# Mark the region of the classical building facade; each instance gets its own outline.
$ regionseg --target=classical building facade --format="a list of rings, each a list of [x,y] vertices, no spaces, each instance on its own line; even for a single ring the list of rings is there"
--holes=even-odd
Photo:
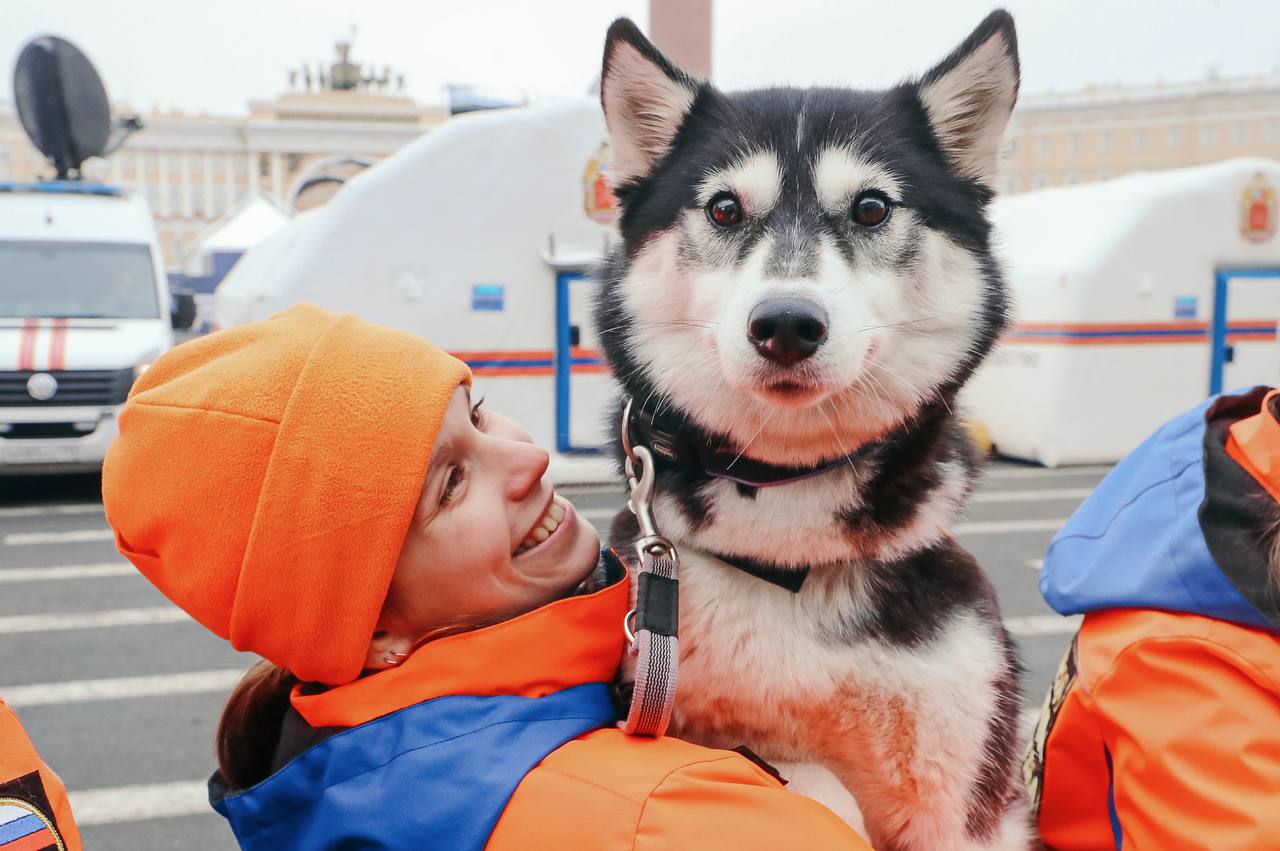
[[[1020,101],[1007,135],[1002,189],[1010,193],[1107,179],[1134,172],[1184,167],[1241,156],[1280,158],[1280,72],[1267,75],[1167,85],[1091,87],[1081,92],[1029,95]]]
[[[200,232],[251,193],[260,192],[283,204],[303,208],[323,202],[336,186],[326,175],[342,176],[391,154],[449,117],[447,105],[420,105],[403,93],[403,80],[396,81],[386,69],[376,77],[348,60],[349,43],[339,43],[337,59],[326,68],[291,71],[289,92],[271,101],[250,101],[247,116],[234,117],[158,112],[142,116],[144,129],[131,136],[122,148],[105,159],[86,163],[86,176],[144,193],[154,213],[168,267],[181,267]],[[28,142],[11,102],[0,100],[0,180],[30,181],[51,176],[51,168]],[[132,114],[128,106],[118,105],[116,114]]]
[[[168,266],[180,267],[202,230],[254,191],[299,210],[324,202],[343,178],[391,153],[449,118],[448,105],[422,105],[403,94],[403,80],[386,68],[379,75],[348,60],[349,42],[338,42],[336,59],[327,66],[290,72],[290,92],[271,100],[250,102],[247,116],[234,117],[158,112],[143,117],[145,127],[108,159],[91,161],[86,167],[88,176],[144,192],[155,214]],[[1021,100],[1007,134],[1002,190],[1008,193],[1106,179],[1130,173],[1187,166],[1239,156],[1280,157],[1280,72],[1268,75],[1171,85],[1093,87],[1072,93],[1028,95]],[[0,180],[27,181],[50,175],[50,168],[28,143],[10,102],[0,101]],[[680,20],[704,36],[683,47],[688,63],[709,63],[710,4],[701,1],[671,11],[672,22],[665,22],[662,2],[651,24],[655,31],[678,30]]]

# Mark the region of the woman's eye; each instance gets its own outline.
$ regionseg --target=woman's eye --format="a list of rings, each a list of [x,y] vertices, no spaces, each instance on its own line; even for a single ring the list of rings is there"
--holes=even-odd
[[[449,503],[453,498],[464,477],[463,471],[461,467],[452,467],[446,480],[445,486],[442,491],[439,504],[443,506]]]
[[[470,415],[473,426],[479,428],[483,426],[485,419],[485,413],[483,409],[484,401],[483,397],[475,402],[471,409]]]
[[[743,219],[743,212],[740,202],[732,193],[722,192],[714,196],[707,204],[705,209],[709,220],[718,227],[727,228],[739,224]]]
[[[866,227],[874,227],[884,222],[888,216],[890,207],[888,199],[880,192],[872,190],[859,194],[853,203],[851,211],[851,218],[856,224]]]

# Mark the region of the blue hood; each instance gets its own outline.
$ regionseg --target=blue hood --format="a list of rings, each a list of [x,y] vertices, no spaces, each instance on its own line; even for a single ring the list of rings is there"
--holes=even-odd
[[[1227,409],[1257,413],[1259,401],[1251,401],[1261,388],[1239,396],[1213,398],[1167,423],[1113,469],[1051,542],[1040,577],[1040,590],[1050,606],[1063,615],[1118,608],[1150,608],[1192,613],[1276,631],[1280,630],[1253,602],[1256,588],[1266,586],[1252,559],[1234,559],[1225,573],[1212,553],[1204,531],[1208,455],[1216,455],[1211,464],[1233,476],[1243,472],[1226,454],[1214,431],[1206,442],[1207,429]],[[1239,541],[1241,523],[1226,531]],[[1229,550],[1214,546],[1219,555]],[[1220,427],[1224,434],[1229,418]]]

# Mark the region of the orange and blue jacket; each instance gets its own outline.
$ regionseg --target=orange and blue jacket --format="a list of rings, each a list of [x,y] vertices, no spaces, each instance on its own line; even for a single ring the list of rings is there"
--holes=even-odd
[[[80,851],[82,845],[61,780],[41,759],[14,712],[0,700],[0,851]]]
[[[1280,590],[1270,572],[1267,555],[1280,511],[1280,435],[1275,392],[1263,387],[1212,399],[1166,424],[1112,471],[1054,539],[1046,555],[1040,586],[1045,598],[1059,613],[1085,616],[1051,689],[1024,770],[1046,846],[1067,851],[1090,849],[1251,851],[1280,848]]]
[[[868,846],[828,809],[790,792],[764,768],[736,753],[708,749],[678,740],[628,737],[619,730],[609,688],[624,652],[622,624],[628,605],[628,580],[615,558],[601,559],[612,574],[601,591],[564,599],[498,625],[433,641],[416,650],[402,665],[326,691],[295,690],[276,753],[277,771],[247,790],[230,790],[216,774],[210,782],[211,803],[229,820],[242,848],[263,850],[360,848],[521,851],[641,851],[786,849],[867,851]]]

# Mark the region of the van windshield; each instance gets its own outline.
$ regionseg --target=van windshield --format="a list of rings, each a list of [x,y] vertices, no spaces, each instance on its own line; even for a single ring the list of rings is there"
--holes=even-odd
[[[149,245],[132,244],[0,241],[0,317],[21,317],[153,319],[160,315],[154,270]]]

